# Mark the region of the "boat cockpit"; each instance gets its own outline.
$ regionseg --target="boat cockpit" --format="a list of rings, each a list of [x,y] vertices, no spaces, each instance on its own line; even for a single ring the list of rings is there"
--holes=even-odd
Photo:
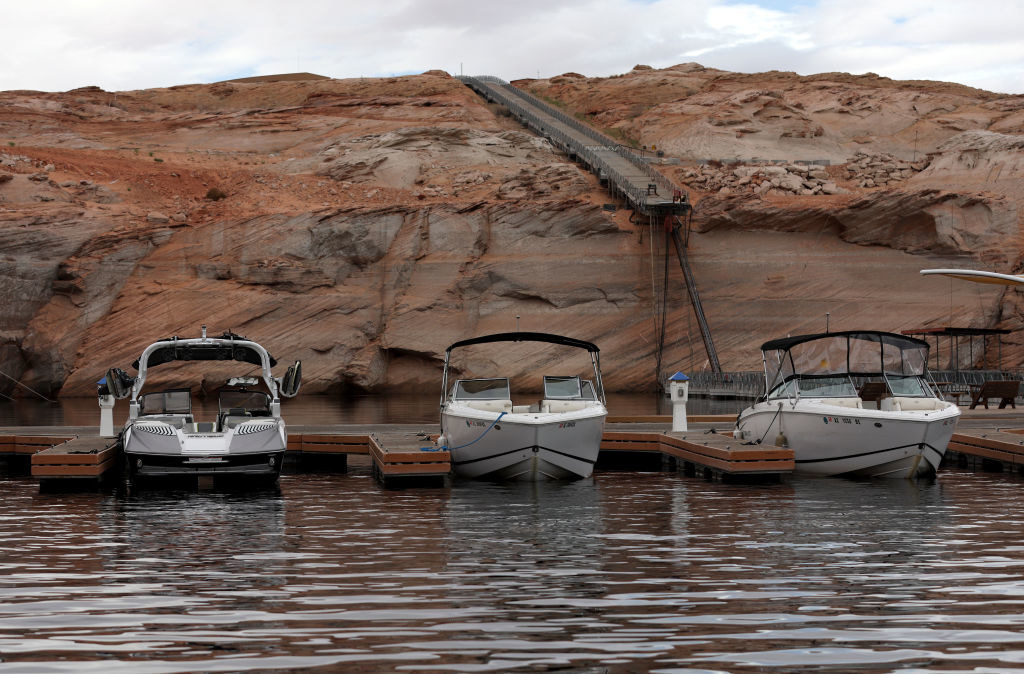
[[[186,427],[195,423],[192,413],[190,389],[174,389],[148,393],[140,395],[139,419],[162,422],[180,429],[186,429]]]
[[[225,389],[220,392],[218,400],[218,429],[223,432],[253,418],[271,416],[271,400],[269,395],[261,391],[251,391],[243,389]]]
[[[261,391],[253,391],[242,389],[225,389],[220,391],[218,398],[218,411],[216,421],[196,422],[192,412],[190,389],[185,388],[153,392],[140,395],[139,421],[158,421],[169,425],[188,433],[223,433],[250,419],[272,416],[270,395]]]
[[[576,376],[553,376],[547,375],[542,377],[543,389],[542,397],[538,401],[514,405],[508,378],[495,378],[461,379],[456,381],[449,394],[449,400],[463,403],[472,408],[483,411],[511,413],[544,413],[577,411],[599,404],[593,382]]]

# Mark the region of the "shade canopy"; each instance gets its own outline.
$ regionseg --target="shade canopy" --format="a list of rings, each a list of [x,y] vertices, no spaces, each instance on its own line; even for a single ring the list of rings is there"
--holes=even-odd
[[[497,333],[459,341],[452,344],[446,349],[446,353],[450,353],[454,349],[472,345],[497,342],[518,342],[529,341],[550,343],[584,349],[592,353],[598,353],[599,349],[595,344],[582,340],[549,333],[531,332],[509,332],[507,333]]]
[[[1016,286],[1024,286],[1024,276],[1013,275],[977,270],[949,269],[928,269],[919,271],[923,275],[939,275],[971,282],[999,285]]]
[[[770,386],[798,375],[808,377],[822,377],[842,375],[875,376],[889,375],[924,375],[929,349],[928,342],[899,334],[876,331],[847,331],[786,337],[767,342],[761,346],[765,358],[766,376]]]
[[[245,343],[239,343],[234,340],[243,340],[245,338],[226,332],[223,337],[203,340],[180,340],[175,337],[163,340],[149,354],[146,365],[152,367],[170,362],[181,361],[235,361],[248,363],[259,366],[263,365],[262,354],[260,350]],[[276,366],[276,360],[268,353],[270,367]],[[138,359],[131,364],[134,369],[139,370],[140,361]]]

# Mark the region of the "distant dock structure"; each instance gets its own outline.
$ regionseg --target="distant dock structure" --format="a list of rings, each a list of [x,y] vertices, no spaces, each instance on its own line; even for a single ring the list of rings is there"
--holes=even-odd
[[[638,154],[588,125],[499,78],[492,76],[459,76],[462,82],[486,100],[504,106],[514,118],[594,173],[613,195],[620,193],[634,213],[648,217],[653,233],[654,225],[664,223],[666,238],[666,257],[669,245],[674,245],[712,372],[719,374],[722,370],[700,299],[695,278],[687,258],[689,227],[682,222],[692,211],[687,193],[653,168]],[[658,347],[658,365],[655,372],[660,373],[661,352],[664,346],[662,341]],[[662,302],[664,312],[666,303]]]
[[[546,139],[572,159],[584,165],[613,191],[621,194],[634,211],[655,217],[686,214],[690,208],[687,195],[654,169],[635,152],[580,121],[501,79],[493,76],[459,76],[460,80],[483,98],[507,108],[515,119]]]

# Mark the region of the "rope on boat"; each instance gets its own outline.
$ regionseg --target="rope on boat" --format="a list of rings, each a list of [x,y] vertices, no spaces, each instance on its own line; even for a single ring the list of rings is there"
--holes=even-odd
[[[446,445],[439,448],[440,451],[450,451],[467,447],[481,440],[498,422],[502,417],[506,415],[506,412],[502,411],[499,415],[483,433],[471,442],[455,447],[449,447]],[[431,448],[421,447],[421,450],[432,451],[436,451]]]
[[[741,444],[746,445],[760,445],[763,441],[769,432],[771,427],[782,410],[782,404],[780,403],[775,414],[769,424],[765,432],[759,440],[753,441],[749,441]]]

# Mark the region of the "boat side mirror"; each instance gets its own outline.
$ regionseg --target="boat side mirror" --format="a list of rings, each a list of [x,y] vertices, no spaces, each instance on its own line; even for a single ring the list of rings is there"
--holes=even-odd
[[[114,396],[116,400],[128,397],[135,379],[119,368],[112,368],[107,371],[105,379],[105,384],[109,394]]]
[[[280,388],[281,395],[285,397],[293,397],[298,393],[301,386],[301,379],[302,375],[301,368],[301,361],[296,361],[293,365],[289,367],[281,381]]]

